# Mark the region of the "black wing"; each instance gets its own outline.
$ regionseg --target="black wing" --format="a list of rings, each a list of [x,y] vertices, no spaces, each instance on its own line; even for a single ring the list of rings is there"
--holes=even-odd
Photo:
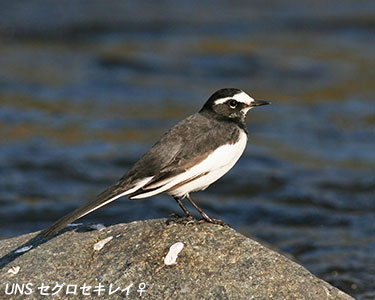
[[[89,213],[115,200],[121,196],[126,194],[126,192],[132,189],[142,180],[149,177],[160,177],[168,167],[173,164],[186,147],[183,146],[196,137],[198,133],[199,129],[196,124],[201,123],[196,121],[204,118],[199,114],[195,114],[180,122],[166,133],[127,173],[117,182],[93,199],[57,221],[42,233],[44,237],[51,237],[63,228],[68,224]],[[209,129],[209,123],[203,122],[204,130]]]
[[[215,150],[222,145],[234,143],[238,141],[239,135],[241,129],[236,125],[232,123],[223,123],[201,116],[198,123],[190,124],[182,124],[185,125],[179,129],[185,129],[177,132],[183,132],[183,143],[178,152],[170,162],[164,167],[153,173],[153,178],[133,193],[129,195],[129,199],[140,199],[144,197],[148,197],[168,190],[166,184],[174,177],[186,171],[202,161]],[[205,174],[196,174],[194,178],[202,176]],[[187,181],[194,179],[190,178]]]

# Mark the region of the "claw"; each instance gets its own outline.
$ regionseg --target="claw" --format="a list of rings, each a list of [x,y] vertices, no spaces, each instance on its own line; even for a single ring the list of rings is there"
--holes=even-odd
[[[211,218],[206,215],[209,218],[204,218],[204,221],[210,223],[219,225],[224,226],[229,225],[223,221],[219,219]]]

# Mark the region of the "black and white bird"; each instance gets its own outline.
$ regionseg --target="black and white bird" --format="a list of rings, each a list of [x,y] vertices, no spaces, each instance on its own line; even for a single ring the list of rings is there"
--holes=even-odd
[[[51,237],[68,224],[121,197],[126,196],[131,200],[149,197],[165,192],[173,197],[188,217],[193,217],[180,201],[185,198],[199,211],[205,221],[216,223],[224,223],[219,220],[211,218],[199,208],[189,195],[192,192],[206,189],[211,184],[220,178],[231,169],[243,153],[247,143],[247,131],[245,123],[246,114],[252,107],[269,104],[269,102],[262,100],[255,100],[241,90],[233,88],[225,88],[217,91],[210,97],[199,112],[192,115],[183,120],[170,129],[148,152],[144,154],[126,174],[115,183],[92,200],[60,219],[42,233],[44,237]]]

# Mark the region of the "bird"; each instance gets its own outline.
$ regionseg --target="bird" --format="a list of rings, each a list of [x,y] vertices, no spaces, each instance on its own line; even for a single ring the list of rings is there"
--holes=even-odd
[[[242,155],[247,144],[248,136],[248,131],[245,124],[245,119],[248,111],[255,107],[270,104],[269,100],[255,100],[242,90],[235,88],[222,88],[213,93],[198,112],[189,116],[178,123],[167,132],[116,182],[90,201],[58,220],[48,228],[41,233],[44,238],[49,238],[53,236],[69,224],[80,218],[121,197],[126,196],[131,200],[146,198],[162,193],[166,193],[172,196],[188,218],[193,219],[192,215],[183,204],[182,201],[185,197],[201,215],[203,221],[218,224],[226,224],[222,221],[208,216],[190,197],[191,192],[203,190],[227,173],[235,164]]]

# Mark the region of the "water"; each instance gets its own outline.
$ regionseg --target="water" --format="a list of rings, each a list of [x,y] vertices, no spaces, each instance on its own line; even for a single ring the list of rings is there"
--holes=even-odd
[[[255,1],[245,4],[239,1],[194,2],[166,1],[157,4],[146,1],[129,2],[103,1],[33,1],[23,2],[1,1],[0,9],[0,237],[5,238],[44,228],[59,217],[91,198],[117,179],[172,125],[200,108],[212,92],[222,87],[240,87],[256,98],[273,100],[273,105],[252,110],[247,118],[250,140],[246,152],[231,172],[207,190],[192,195],[211,216],[223,219],[238,230],[288,254],[318,276],[359,299],[375,298],[375,182],[374,178],[375,156],[375,84],[374,2],[370,1],[267,1]],[[110,224],[141,219],[165,217],[180,210],[173,200],[162,195],[141,201],[121,200],[86,217],[83,221]]]

